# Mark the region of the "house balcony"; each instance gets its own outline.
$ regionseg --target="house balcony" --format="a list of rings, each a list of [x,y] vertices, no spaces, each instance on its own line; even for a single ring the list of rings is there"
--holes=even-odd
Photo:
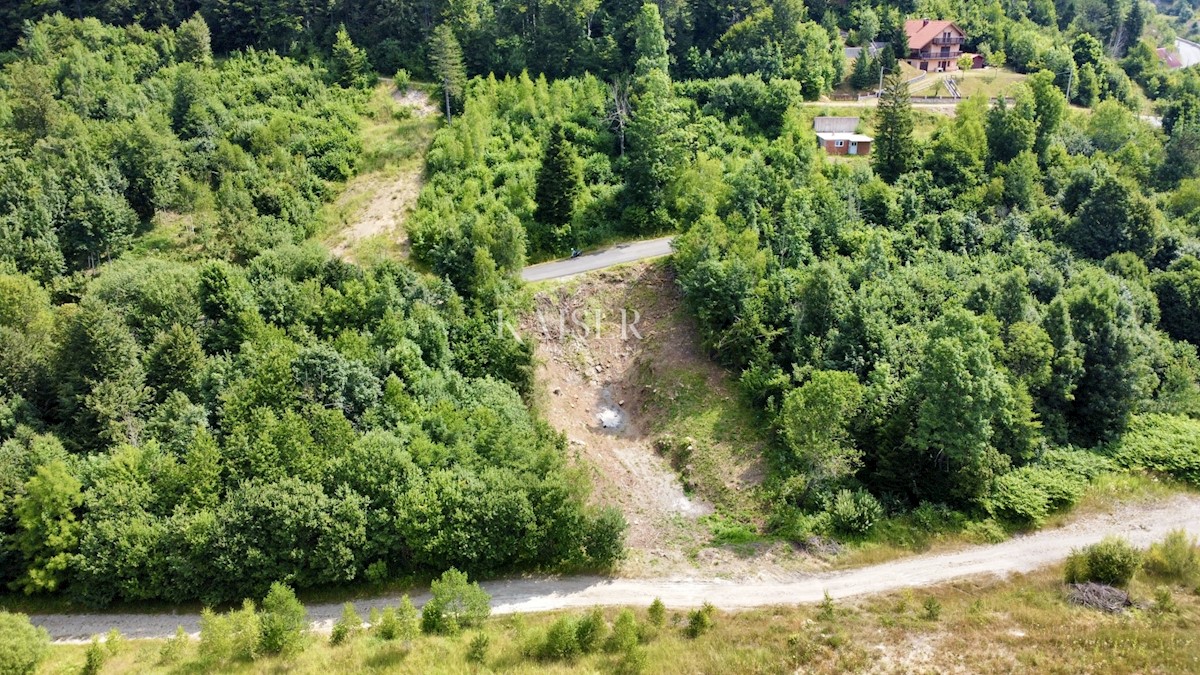
[[[956,49],[949,49],[944,51],[940,50],[922,50],[918,52],[914,52],[914,57],[924,60],[930,60],[935,59],[942,60],[949,59],[956,60],[962,53]]]
[[[956,37],[943,37],[939,36],[932,39],[932,44],[941,46],[942,45],[962,45],[966,39],[960,36]]]

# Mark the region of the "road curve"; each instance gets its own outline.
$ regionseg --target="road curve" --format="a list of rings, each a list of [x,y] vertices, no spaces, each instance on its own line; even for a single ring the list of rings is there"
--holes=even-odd
[[[1161,501],[1122,505],[1106,513],[1089,515],[1063,527],[1036,532],[993,545],[973,546],[952,552],[916,556],[889,563],[836,572],[779,579],[750,579],[734,580],[710,578],[638,579],[603,578],[594,576],[525,578],[495,581],[482,584],[492,596],[493,613],[502,614],[613,605],[647,605],[656,596],[672,608],[696,607],[707,601],[726,611],[772,605],[818,602],[826,592],[835,598],[888,592],[911,587],[929,586],[970,576],[1025,573],[1063,560],[1072,549],[1098,541],[1106,535],[1121,535],[1143,548],[1173,529],[1184,529],[1200,537],[1200,495],[1180,495]],[[115,627],[129,638],[168,637],[181,625],[191,634],[200,630],[198,614],[148,614],[108,613],[104,614],[44,614],[31,617],[34,623],[45,627],[57,642],[84,641]],[[315,630],[328,631],[342,610],[339,603],[324,603],[307,606]],[[371,609],[396,604],[399,598],[392,596],[355,601],[357,612],[366,617]],[[429,597],[425,592],[414,594],[413,603],[420,605]]]
[[[604,249],[583,254],[576,258],[542,263],[526,267],[522,271],[522,279],[527,282],[540,281],[570,277],[585,272],[636,261],[669,255],[672,251],[671,246],[673,235],[661,238],[623,243]]]

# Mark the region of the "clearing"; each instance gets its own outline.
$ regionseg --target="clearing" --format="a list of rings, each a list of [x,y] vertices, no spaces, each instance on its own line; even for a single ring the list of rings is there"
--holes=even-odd
[[[326,236],[324,240],[334,255],[350,261],[365,262],[380,258],[407,257],[408,240],[403,228],[404,220],[415,204],[423,183],[425,167],[424,158],[441,118],[428,93],[412,85],[405,93],[396,90],[391,80],[384,79],[377,88],[371,101],[371,116],[363,129],[364,151],[360,174],[349,181],[338,199],[326,207],[324,214]]]
[[[523,333],[536,339],[537,409],[568,438],[573,458],[587,468],[593,480],[595,502],[620,508],[629,522],[629,556],[620,572],[625,575],[704,573],[740,576],[777,574],[782,559],[801,560],[788,545],[759,543],[757,534],[764,510],[758,488],[764,473],[760,458],[765,440],[752,408],[740,397],[728,375],[710,360],[699,344],[698,329],[683,307],[682,297],[668,264],[653,261],[593,272],[559,285],[534,286],[534,310],[522,319]]]

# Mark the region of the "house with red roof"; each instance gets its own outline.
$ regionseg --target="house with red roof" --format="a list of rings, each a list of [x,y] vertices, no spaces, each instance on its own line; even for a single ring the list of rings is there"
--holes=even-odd
[[[904,58],[909,64],[923,71],[932,72],[941,72],[958,70],[957,61],[962,54],[962,46],[966,38],[965,34],[954,22],[945,20],[916,19],[906,21],[904,26],[908,39],[908,53]]]

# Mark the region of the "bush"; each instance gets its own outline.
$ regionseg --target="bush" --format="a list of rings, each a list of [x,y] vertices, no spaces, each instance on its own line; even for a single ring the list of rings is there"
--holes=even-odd
[[[579,620],[576,626],[576,637],[581,653],[590,654],[596,652],[602,647],[607,634],[608,627],[603,615],[599,608],[593,608],[589,613]]]
[[[84,665],[81,671],[82,675],[97,675],[102,669],[104,664],[108,657],[108,653],[100,642],[98,636],[93,638],[85,654],[85,658]]]
[[[27,615],[5,612],[0,612],[0,674],[27,675],[36,671],[38,665],[47,653],[49,645],[49,636],[45,630],[32,624]]]
[[[376,635],[382,640],[389,641],[397,639],[400,635],[400,624],[396,609],[392,607],[387,607],[382,612],[378,621],[374,625]]]
[[[401,93],[407,93],[411,82],[411,77],[409,73],[406,69],[399,69],[394,76],[394,83],[397,90]]]
[[[538,652],[538,657],[545,660],[573,660],[582,652],[577,637],[576,623],[574,618],[564,616],[556,620],[549,628]]]
[[[1132,419],[1128,432],[1108,449],[1112,457],[1123,466],[1141,468],[1167,474],[1195,485],[1200,485],[1200,420],[1161,414],[1148,414]]]
[[[417,636],[419,632],[419,616],[417,611],[408,595],[404,595],[396,611],[397,633],[397,638],[403,640],[406,644],[410,644]]]
[[[1174,530],[1167,535],[1162,542],[1153,543],[1145,556],[1143,567],[1146,572],[1156,577],[1186,584],[1194,583],[1200,580],[1200,549],[1196,539],[1191,537],[1183,530]]]
[[[864,490],[851,491],[844,488],[833,498],[826,509],[830,517],[830,523],[834,530],[846,534],[863,534],[870,530],[884,515],[882,506],[874,496]]]
[[[361,616],[356,612],[353,603],[348,602],[344,604],[341,616],[333,625],[330,636],[330,644],[336,646],[348,642],[361,633],[363,621]]]
[[[942,607],[940,602],[935,598],[931,596],[924,601],[923,608],[924,608],[923,617],[928,620],[933,621],[939,620]]]
[[[688,624],[685,629],[685,634],[690,638],[694,639],[707,632],[714,626],[713,617],[715,611],[715,607],[706,601],[700,609],[692,610],[689,614]]]
[[[115,655],[120,652],[124,645],[124,638],[118,629],[114,627],[106,635],[104,643],[107,651],[110,655]]]
[[[166,664],[172,664],[180,661],[187,646],[190,640],[188,635],[182,625],[179,625],[174,636],[166,640],[160,650],[159,655],[160,661]]]
[[[202,611],[200,623],[200,655],[205,661],[216,662],[230,659],[247,661],[252,660],[257,656],[261,640],[261,623],[253,602],[247,599],[243,603],[243,608],[224,615],[218,614],[207,608]]]
[[[618,675],[638,675],[646,671],[647,659],[646,654],[644,650],[635,645],[624,650],[621,657],[615,666],[614,672]]]
[[[466,574],[452,568],[431,584],[432,597],[424,606],[422,612],[422,629],[428,633],[454,634],[463,628],[479,626],[490,613],[490,597],[477,583],[469,582]]]
[[[834,600],[826,590],[824,596],[818,607],[819,607],[817,615],[818,620],[825,621],[832,621],[836,615],[836,606]]]
[[[992,515],[1006,518],[1020,524],[1040,525],[1051,512],[1073,505],[1087,489],[1087,477],[1075,475],[1063,469],[1030,465],[1015,470],[1001,476],[996,482],[987,506]]]
[[[661,628],[665,625],[666,617],[666,613],[665,606],[661,599],[656,597],[648,608],[648,620],[649,624],[657,628]]]
[[[469,643],[466,656],[467,661],[473,663],[483,663],[486,659],[487,652],[490,642],[489,636],[485,633],[480,632]]]
[[[306,609],[289,586],[275,581],[271,587],[262,605],[260,646],[263,653],[271,654],[294,653],[301,645],[303,632],[308,626]]]
[[[612,653],[624,653],[636,647],[639,641],[639,627],[636,618],[631,610],[623,609],[618,614],[613,624],[612,631],[605,642],[605,651]]]
[[[1080,550],[1073,551],[1067,560],[1064,572],[1065,582],[1075,584],[1091,582],[1118,587],[1126,587],[1141,565],[1141,554],[1124,539],[1116,537],[1108,537],[1100,542]]]

